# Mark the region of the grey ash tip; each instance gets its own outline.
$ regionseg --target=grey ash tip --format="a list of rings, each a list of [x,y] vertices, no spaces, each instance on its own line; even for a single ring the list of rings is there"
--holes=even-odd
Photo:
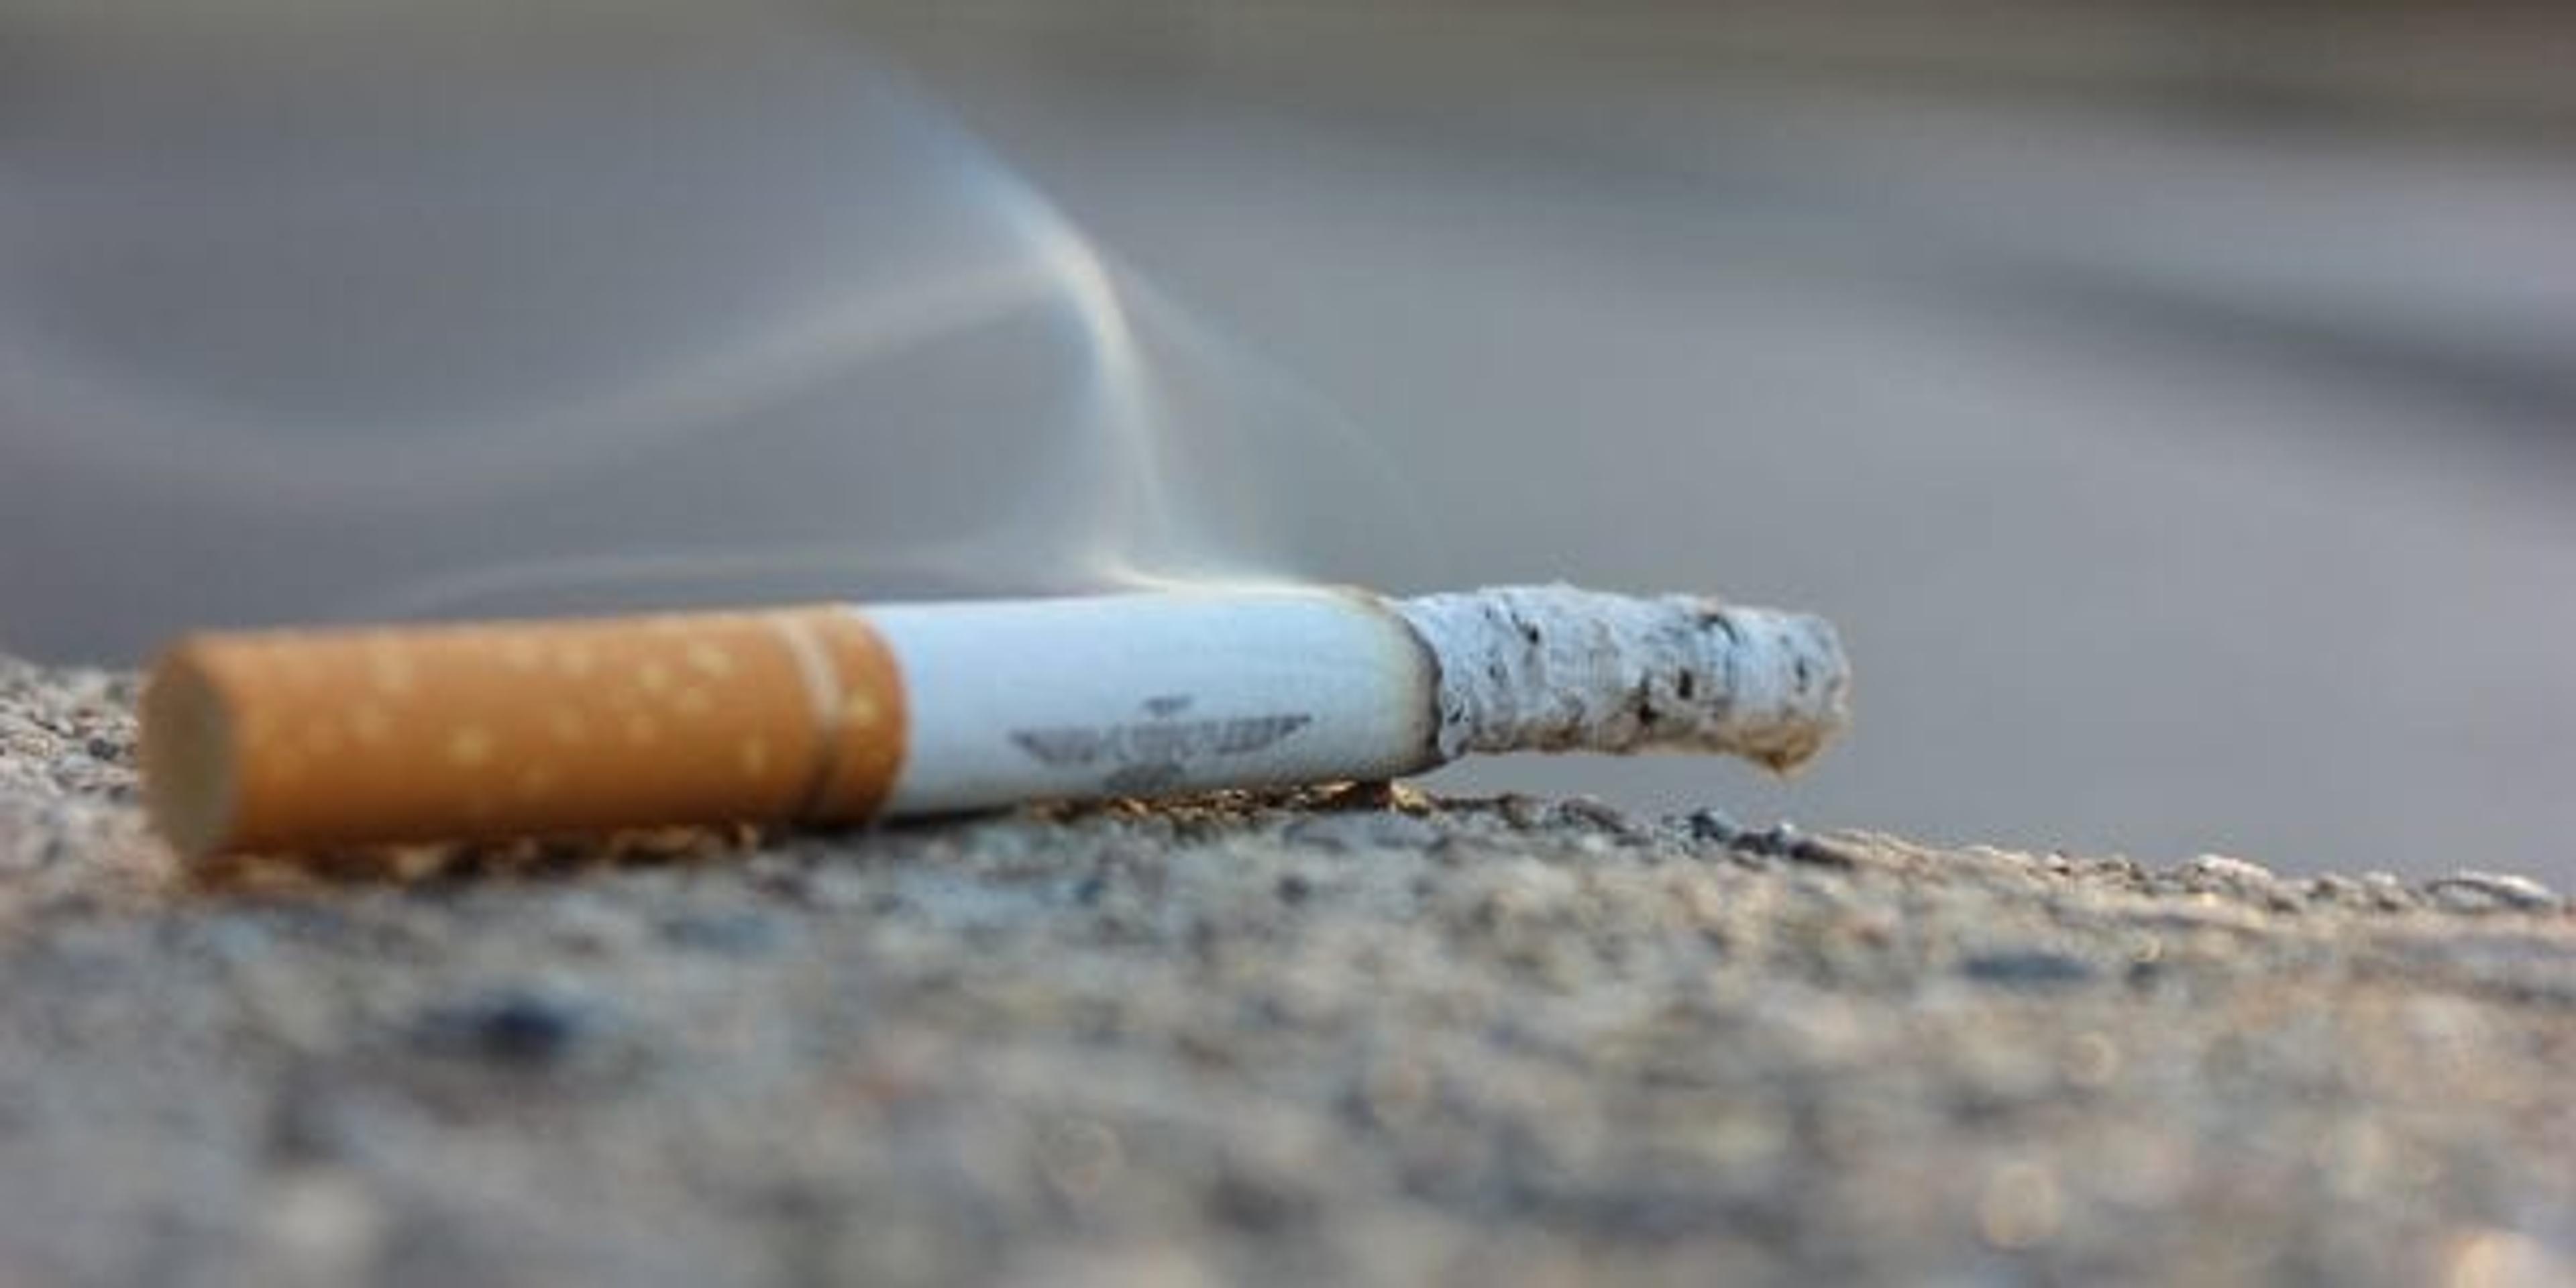
[[[1438,751],[1444,760],[1468,753],[1546,750],[1717,752],[1741,756],[1785,772],[1811,758],[1847,723],[1851,669],[1831,623],[1812,615],[1730,605],[1695,596],[1634,597],[1553,586],[1492,589],[1398,600],[1395,607],[1431,651],[1439,669]]]

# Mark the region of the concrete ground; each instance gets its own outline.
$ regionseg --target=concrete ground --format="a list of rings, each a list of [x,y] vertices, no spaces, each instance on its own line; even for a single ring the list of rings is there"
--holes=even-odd
[[[13,1285],[422,1284],[2049,1283],[2553,1285],[2576,1275],[2575,911],[2527,878],[2282,876],[2240,859],[2161,865],[1741,825],[1707,809],[1655,818],[1573,799],[1437,799],[1403,787],[1049,810],[843,834],[659,833],[605,841],[183,867],[145,833],[133,799],[131,677],[0,662],[0,1280]]]

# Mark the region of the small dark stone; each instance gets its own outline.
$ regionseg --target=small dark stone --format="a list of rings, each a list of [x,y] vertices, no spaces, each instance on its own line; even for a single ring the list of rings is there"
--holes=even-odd
[[[2043,988],[2063,987],[2088,981],[2096,974],[2093,965],[2082,958],[2047,950],[2009,950],[1968,956],[1961,960],[1959,969],[1964,976],[1979,982],[2008,987]]]
[[[1508,825],[1519,831],[1535,830],[1546,826],[1550,819],[1550,811],[1546,803],[1536,798],[1520,793],[1510,793],[1499,798],[1495,803]]]
[[[1818,838],[1801,836],[1794,839],[1783,851],[1783,857],[1795,862],[1811,866],[1842,870],[1848,870],[1858,866],[1858,862],[1850,853]]]
[[[551,1063],[569,1054],[597,1025],[588,1007],[572,998],[512,987],[433,1009],[422,1018],[418,1036],[427,1045],[510,1065],[535,1066]]]
[[[1303,874],[1291,873],[1281,877],[1277,884],[1277,894],[1281,901],[1293,905],[1304,903],[1312,893],[1312,884]]]
[[[1085,907],[1096,906],[1105,895],[1108,883],[1105,877],[1096,873],[1083,878],[1073,886],[1072,896],[1076,903]]]
[[[1712,808],[1703,808],[1688,815],[1686,821],[1688,831],[1693,840],[1721,844],[1731,844],[1744,830],[1734,819],[1723,811]]]
[[[1634,821],[1616,808],[1596,799],[1578,797],[1561,802],[1557,809],[1561,818],[1628,839],[1641,838],[1644,834]]]

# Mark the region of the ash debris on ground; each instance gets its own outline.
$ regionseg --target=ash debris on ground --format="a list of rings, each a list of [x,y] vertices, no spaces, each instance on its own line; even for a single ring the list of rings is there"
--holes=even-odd
[[[14,1284],[339,1282],[549,1284],[2058,1281],[2543,1284],[2576,1275],[2576,914],[2560,896],[2514,876],[2295,878],[2215,856],[2166,867],[1737,823],[1713,811],[1658,821],[1579,801],[1442,801],[1383,787],[1043,811],[845,834],[676,833],[181,870],[143,831],[131,780],[130,677],[0,664],[0,1280]]]

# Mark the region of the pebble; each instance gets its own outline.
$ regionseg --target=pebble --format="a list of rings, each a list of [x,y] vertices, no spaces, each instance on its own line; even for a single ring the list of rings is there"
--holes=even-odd
[[[1616,808],[1596,799],[1578,796],[1559,803],[1557,807],[1558,815],[1561,820],[1597,829],[1628,841],[1643,840],[1648,833],[1634,819]]]
[[[2364,873],[2359,879],[2360,885],[2373,907],[2383,911],[2400,911],[2419,906],[2423,900],[2420,895],[2393,874],[2375,871]]]
[[[500,1064],[532,1067],[550,1064],[566,1057],[600,1026],[596,1007],[556,991],[506,986],[461,1000],[434,1005],[422,1015],[415,1029],[415,1038],[432,1049],[476,1056]]]
[[[2474,913],[2502,911],[2554,911],[2562,905],[2559,897],[2538,882],[2522,876],[2472,871],[2462,872],[2430,882],[2426,890],[2437,905],[2447,911]]]
[[[1731,845],[1744,830],[1735,819],[1724,811],[1713,808],[1703,808],[1689,813],[1684,822],[1685,829],[1693,840],[1723,845]]]
[[[1807,839],[1792,821],[1783,819],[1760,831],[1738,831],[1731,841],[1732,848],[1740,852],[1769,858],[1798,859],[1805,857]]]
[[[2187,888],[2197,891],[2233,894],[2241,898],[2268,900],[2278,894],[2278,881],[2274,873],[2266,867],[2243,859],[2218,854],[2203,854],[2184,864],[2179,873]]]

